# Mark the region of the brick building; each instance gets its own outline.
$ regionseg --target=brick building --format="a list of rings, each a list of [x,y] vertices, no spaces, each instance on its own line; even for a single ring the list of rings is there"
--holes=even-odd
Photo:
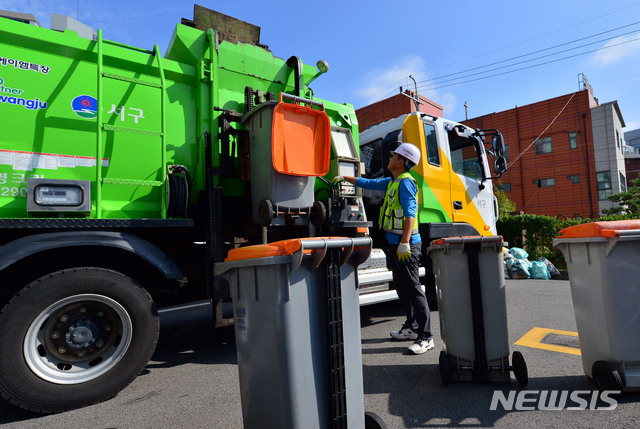
[[[627,174],[627,182],[629,183],[640,175],[640,154],[635,154],[631,155],[625,155],[625,167]]]
[[[614,204],[606,197],[626,190],[627,182],[623,149],[622,129],[625,125],[617,101],[600,104],[587,83],[583,89],[577,92],[504,111],[469,119],[463,122],[474,128],[497,129],[503,134],[507,148],[509,169],[495,184],[505,190],[520,212],[558,217],[596,217]],[[413,101],[403,93],[356,110],[361,130],[385,120],[416,111]],[[442,117],[442,107],[422,97],[423,102],[420,111]],[[437,109],[435,113],[425,109]]]
[[[627,182],[629,183],[640,175],[640,129],[636,129],[624,133],[624,138],[628,146],[625,155],[625,167],[627,174]]]
[[[464,123],[475,128],[495,128],[501,131],[507,144],[509,170],[495,183],[505,190],[520,212],[561,217],[596,217],[614,204],[606,197],[626,190],[626,175],[623,150],[622,129],[625,125],[617,101],[600,104],[589,87],[580,91],[516,108],[471,119]]]

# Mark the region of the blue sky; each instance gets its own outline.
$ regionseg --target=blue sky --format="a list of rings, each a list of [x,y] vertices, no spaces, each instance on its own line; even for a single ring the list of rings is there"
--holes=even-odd
[[[464,102],[469,104],[469,117],[479,116],[574,92],[579,89],[579,74],[585,74],[599,102],[618,101],[628,131],[640,127],[640,0],[597,1],[593,0],[540,0],[536,2],[477,0],[442,1],[319,1],[315,2],[282,0],[269,2],[248,0],[220,1],[199,0],[199,4],[261,27],[261,42],[269,46],[275,56],[283,58],[296,55],[309,65],[322,58],[329,63],[330,71],[312,84],[316,96],[338,102],[350,102],[357,108],[398,93],[399,87],[414,88],[410,75],[418,82],[419,93],[444,106],[444,117],[459,121],[465,118]],[[51,13],[67,14],[96,29],[101,27],[105,38],[148,49],[157,43],[164,53],[176,23],[183,17],[192,19],[193,3],[186,1],[0,0],[0,9],[33,13],[44,27],[49,27]]]

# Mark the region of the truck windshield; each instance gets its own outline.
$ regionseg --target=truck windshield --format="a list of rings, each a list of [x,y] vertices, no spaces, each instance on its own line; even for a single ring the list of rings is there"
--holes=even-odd
[[[379,138],[360,146],[360,156],[362,161],[365,165],[365,178],[376,178],[384,176],[384,169],[382,153],[382,138]]]

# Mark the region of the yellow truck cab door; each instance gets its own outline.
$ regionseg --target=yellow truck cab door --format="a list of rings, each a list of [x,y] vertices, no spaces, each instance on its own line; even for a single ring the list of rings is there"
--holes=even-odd
[[[450,178],[450,168],[446,155],[442,150],[445,136],[441,131],[441,126],[437,123],[443,119],[416,113],[406,117],[403,124],[403,140],[417,146],[421,152],[421,162],[412,169],[412,175],[416,180],[419,192],[418,211],[419,224],[434,223],[452,223],[453,217]]]

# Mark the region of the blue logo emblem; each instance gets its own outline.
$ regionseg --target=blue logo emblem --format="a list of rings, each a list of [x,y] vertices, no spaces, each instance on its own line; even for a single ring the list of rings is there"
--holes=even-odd
[[[76,115],[84,119],[93,119],[97,117],[97,99],[93,97],[86,95],[82,95],[74,98],[72,102],[72,108]]]

